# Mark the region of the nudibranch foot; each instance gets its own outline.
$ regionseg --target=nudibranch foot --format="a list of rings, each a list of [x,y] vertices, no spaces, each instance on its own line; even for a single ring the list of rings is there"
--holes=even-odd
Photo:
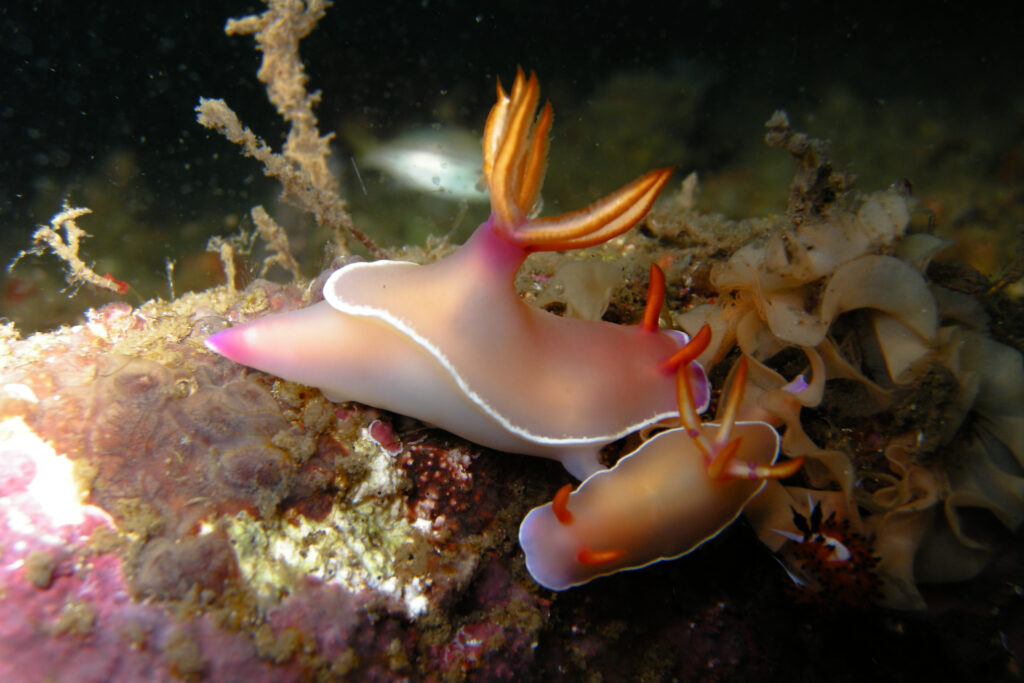
[[[552,590],[563,590],[618,571],[633,569],[688,554],[730,525],[770,478],[790,476],[802,465],[802,459],[776,465],[780,441],[777,433],[768,423],[736,420],[737,408],[742,399],[745,366],[738,370],[719,423],[699,423],[686,361],[676,370],[681,427],[661,432],[624,457],[612,469],[599,472],[582,482],[575,491],[563,486],[550,504],[531,510],[520,527],[519,541],[525,552],[527,568],[538,583]],[[706,334],[698,346],[706,343]]]
[[[673,371],[662,366],[688,339],[679,332],[657,329],[657,315],[633,327],[563,318],[525,304],[513,289],[514,276],[531,251],[582,248],[620,235],[642,219],[669,178],[672,169],[654,170],[584,209],[561,216],[537,219],[532,215],[542,185],[553,113],[548,103],[535,118],[540,96],[537,79],[518,70],[510,94],[498,84],[498,100],[488,117],[483,140],[483,169],[492,204],[492,214],[457,252],[426,266],[392,260],[349,264],[334,272],[324,285],[324,302],[302,311],[260,319],[210,337],[208,347],[232,359],[283,378],[321,388],[329,398],[352,400],[412,416],[494,449],[559,459],[572,474],[586,479],[602,468],[596,456],[603,446],[629,434],[677,416]],[[706,409],[711,394],[703,370],[693,362],[687,367],[697,410]]]

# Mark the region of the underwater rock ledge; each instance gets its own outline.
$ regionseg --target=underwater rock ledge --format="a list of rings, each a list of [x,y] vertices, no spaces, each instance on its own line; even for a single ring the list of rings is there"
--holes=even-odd
[[[150,669],[164,678],[197,675],[218,679],[235,670],[254,680],[299,680],[312,670],[400,676],[429,640],[439,657],[459,659],[462,636],[436,616],[459,599],[473,576],[488,576],[520,619],[530,611],[537,616],[500,627],[504,667],[511,666],[512,643],[531,641],[546,612],[546,601],[510,584],[511,578],[487,559],[525,511],[506,472],[476,447],[393,416],[351,404],[331,405],[317,392],[245,370],[206,351],[200,340],[229,319],[264,309],[282,310],[301,304],[301,290],[258,281],[229,306],[229,296],[220,290],[137,308],[116,303],[89,313],[86,324],[7,343],[0,371],[5,470],[16,474],[5,483],[3,561],[5,604],[12,611],[18,604],[39,617],[15,625],[13,612],[4,621],[4,668],[47,675],[95,669],[97,680],[129,677]],[[33,642],[50,642],[62,655],[33,660]],[[62,488],[51,484],[60,469]]]
[[[598,670],[611,677],[707,676],[709,663],[738,680],[753,680],[797,666],[786,654],[821,645],[820,638],[862,634],[836,651],[858,672],[859,650],[868,646],[894,662],[931,639],[955,637],[950,623],[968,623],[981,633],[1003,632],[1016,653],[1024,637],[1013,625],[1022,565],[1014,545],[999,540],[993,565],[963,595],[941,588],[933,619],[799,602],[769,552],[759,552],[748,527],[737,525],[685,560],[618,576],[557,596],[530,581],[513,538],[525,510],[548,499],[565,477],[549,462],[497,455],[408,419],[352,404],[330,404],[318,392],[240,368],[204,350],[200,341],[225,325],[307,304],[304,289],[259,281],[233,295],[225,288],[134,308],[117,303],[89,313],[85,324],[19,340],[9,331],[0,365],[0,409],[4,428],[3,551],[3,660],[10,671],[53,675],[75,669],[87,681],[145,674],[155,680],[198,678],[217,680],[242,672],[253,680],[302,680],[315,675],[400,679],[495,680]],[[519,279],[536,297],[560,263],[556,257],[531,263]],[[634,315],[641,281],[613,295],[609,312]],[[648,260],[651,238],[639,236],[609,247]],[[670,271],[675,281],[700,284],[701,264]],[[1004,666],[977,637],[968,643],[996,671]],[[962,660],[934,658],[934,669],[962,670]],[[699,218],[654,217],[659,230]],[[625,638],[633,654],[624,657],[611,646]]]

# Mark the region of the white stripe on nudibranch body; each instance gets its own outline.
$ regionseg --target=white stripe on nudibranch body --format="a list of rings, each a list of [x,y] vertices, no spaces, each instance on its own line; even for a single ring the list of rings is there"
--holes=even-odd
[[[376,318],[406,335],[431,355],[451,376],[465,396],[508,432],[528,441],[549,446],[581,446],[595,444],[603,445],[627,436],[638,429],[677,416],[676,410],[672,409],[653,414],[639,422],[621,426],[617,432],[597,433],[566,433],[562,435],[549,435],[533,432],[528,426],[515,422],[489,403],[489,398],[475,390],[473,384],[439,346],[418,331],[416,325],[410,320],[393,315],[388,309],[356,305],[334,296],[332,290],[338,276],[344,274],[339,269],[325,285],[327,300],[337,311],[359,317]],[[352,264],[349,268],[391,265],[388,261]],[[683,345],[689,338],[681,333]]]

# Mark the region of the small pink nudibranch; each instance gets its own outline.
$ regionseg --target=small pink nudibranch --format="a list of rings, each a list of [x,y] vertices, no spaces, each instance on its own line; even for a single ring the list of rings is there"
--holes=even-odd
[[[681,427],[661,432],[624,457],[613,468],[595,473],[572,492],[568,484],[557,492],[552,502],[532,510],[521,524],[519,538],[529,572],[538,583],[552,590],[563,590],[615,572],[639,568],[686,555],[727,528],[740,514],[748,502],[762,490],[767,479],[792,476],[802,465],[802,458],[775,465],[780,446],[777,432],[767,422],[735,420],[746,379],[746,359],[742,359],[719,423],[699,423],[685,359],[678,372],[678,397]],[[711,337],[706,326],[691,342],[687,359],[698,357]]]
[[[491,197],[492,214],[456,253],[429,266],[389,260],[347,265],[332,274],[324,288],[325,301],[298,311],[264,318],[214,334],[205,342],[209,348],[235,361],[296,382],[318,387],[332,400],[353,400],[418,418],[493,449],[558,459],[581,480],[602,468],[596,456],[601,447],[628,434],[676,415],[673,365],[665,363],[687,340],[684,333],[657,329],[664,284],[652,268],[652,288],[642,325],[630,326],[563,318],[527,305],[514,292],[513,279],[529,252],[576,249],[598,244],[627,231],[645,215],[670,176],[671,168],[652,171],[584,209],[557,217],[531,218],[544,174],[552,112],[548,103],[534,121],[539,99],[538,80],[519,71],[509,95],[497,84],[498,101],[489,114],[483,137],[483,169]],[[706,408],[710,396],[704,372],[695,362],[685,368],[700,410]]]

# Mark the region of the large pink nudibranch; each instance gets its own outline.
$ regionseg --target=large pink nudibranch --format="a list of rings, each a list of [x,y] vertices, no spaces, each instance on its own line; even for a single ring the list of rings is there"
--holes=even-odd
[[[694,404],[693,389],[684,365],[678,372],[678,392],[681,426],[658,434],[621,459],[612,469],[599,471],[581,483],[575,492],[569,484],[558,491],[552,502],[532,510],[521,523],[519,538],[529,572],[539,584],[553,590],[563,590],[621,570],[635,569],[688,554],[729,526],[765,485],[766,479],[792,476],[802,465],[802,458],[775,465],[779,450],[779,436],[766,422],[736,420],[746,378],[746,359],[740,365],[719,422],[700,424]],[[697,357],[711,337],[706,327],[694,339],[689,357]]]
[[[602,468],[596,456],[602,446],[647,426],[677,416],[672,357],[687,340],[682,333],[657,329],[661,291],[654,285],[643,325],[627,326],[563,318],[524,304],[513,290],[513,278],[527,256],[533,251],[577,249],[601,243],[630,229],[647,213],[671,173],[671,168],[652,171],[584,209],[557,217],[530,218],[544,175],[552,110],[548,103],[534,121],[540,95],[536,75],[526,79],[520,69],[509,95],[498,84],[498,100],[487,120],[483,141],[483,170],[491,196],[492,214],[454,255],[430,265],[388,260],[348,265],[333,273],[324,289],[325,301],[295,312],[267,317],[215,334],[206,340],[207,347],[233,360],[292,381],[318,387],[332,400],[351,400],[412,416],[496,450],[555,458],[581,480]],[[705,372],[693,362],[685,366],[700,411],[708,405],[709,393]]]

